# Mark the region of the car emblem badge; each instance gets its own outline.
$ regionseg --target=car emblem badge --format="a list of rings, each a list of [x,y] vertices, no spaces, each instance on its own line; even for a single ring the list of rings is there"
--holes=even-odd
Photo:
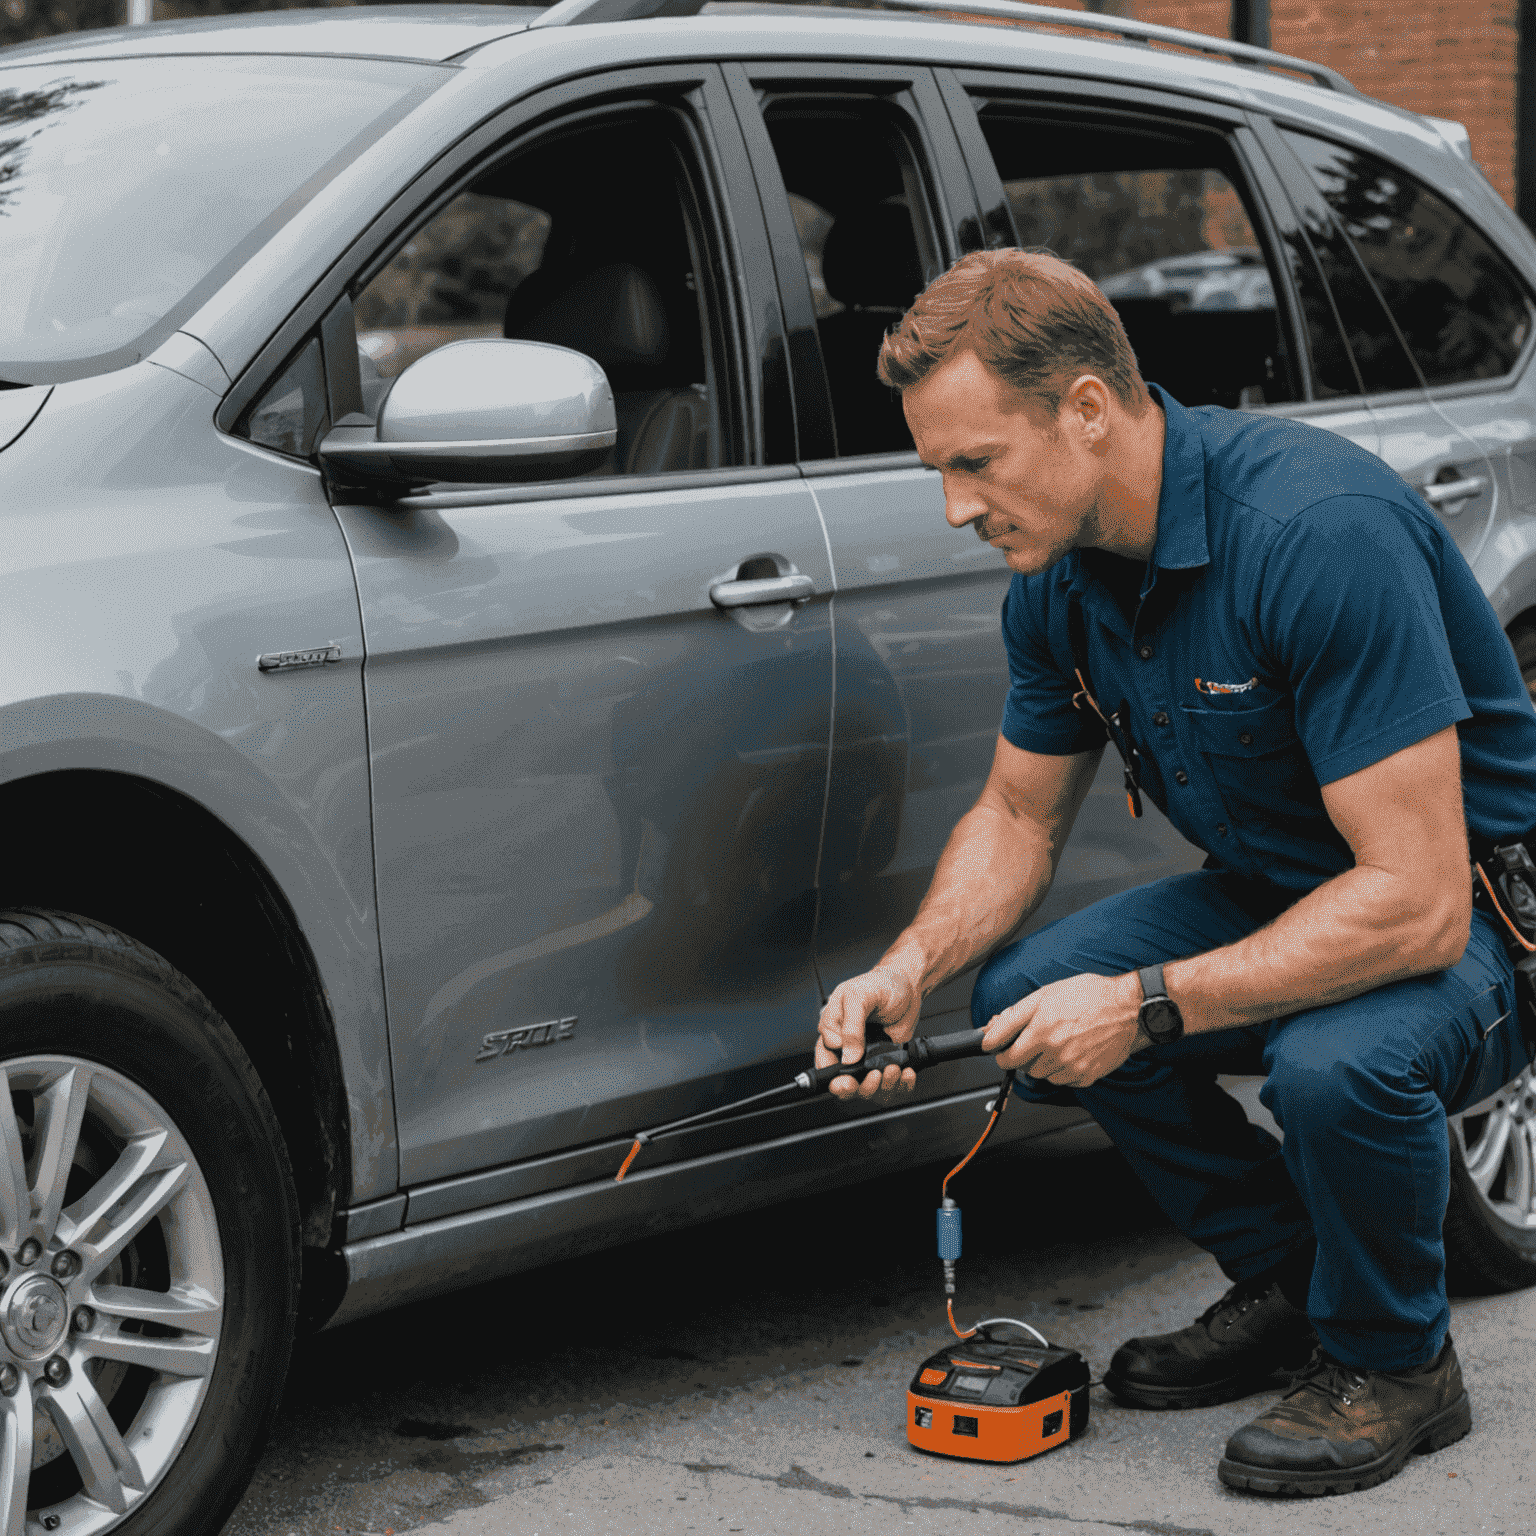
[[[257,657],[258,668],[262,673],[322,665],[339,661],[342,656],[342,644],[338,641],[322,646],[263,654]]]
[[[510,1055],[521,1048],[547,1045],[572,1038],[578,1022],[576,1015],[532,1025],[489,1033],[483,1037],[482,1043],[475,1059],[478,1064]]]
[[[58,1285],[46,1276],[34,1275],[22,1281],[12,1292],[4,1313],[5,1332],[17,1353],[26,1356],[44,1355],[55,1346],[65,1331],[67,1308],[64,1296]]]

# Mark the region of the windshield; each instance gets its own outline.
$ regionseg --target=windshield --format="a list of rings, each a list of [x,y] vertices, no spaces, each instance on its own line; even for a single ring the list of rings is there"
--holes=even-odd
[[[126,366],[155,348],[343,167],[450,73],[436,66],[339,58],[193,55],[0,68],[0,269],[9,298],[0,307],[0,381],[52,384]]]

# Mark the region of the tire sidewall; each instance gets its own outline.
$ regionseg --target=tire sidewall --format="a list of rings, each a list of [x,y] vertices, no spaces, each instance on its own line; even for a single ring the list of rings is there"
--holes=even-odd
[[[207,1391],[187,1441],[150,1496],[115,1528],[112,1536],[209,1536],[220,1529],[244,1488],[277,1408],[292,1342],[297,1292],[298,1218],[292,1182],[276,1121],[251,1064],[228,1027],[191,983],[155,957],[112,935],[123,947],[77,942],[45,943],[0,957],[0,1061],[45,1054],[74,1056],[118,1071],[151,1095],[189,1145],[208,1186],[218,1222],[225,1286],[219,1347]]]

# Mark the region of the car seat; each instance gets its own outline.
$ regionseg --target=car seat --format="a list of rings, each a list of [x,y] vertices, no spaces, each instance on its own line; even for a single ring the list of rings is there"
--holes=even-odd
[[[610,473],[637,474],[670,472],[708,467],[710,407],[703,387],[678,380],[678,362],[672,356],[672,329],[657,283],[642,269],[630,263],[612,263],[573,276],[567,271],[539,271],[517,287],[509,297],[504,320],[505,337],[557,344],[585,354],[601,365],[614,392],[617,436]]]
[[[880,346],[888,329],[904,314],[924,282],[909,209],[897,201],[851,206],[837,215],[823,247],[822,272],[827,292],[846,308],[820,321],[819,331],[841,456],[912,449],[898,394],[880,383],[875,372]]]

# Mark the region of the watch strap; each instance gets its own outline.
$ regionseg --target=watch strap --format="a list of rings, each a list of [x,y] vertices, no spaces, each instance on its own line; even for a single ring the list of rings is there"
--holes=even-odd
[[[1163,977],[1163,963],[1158,963],[1139,968],[1137,973],[1141,985],[1144,1001],[1157,997],[1168,997]]]

